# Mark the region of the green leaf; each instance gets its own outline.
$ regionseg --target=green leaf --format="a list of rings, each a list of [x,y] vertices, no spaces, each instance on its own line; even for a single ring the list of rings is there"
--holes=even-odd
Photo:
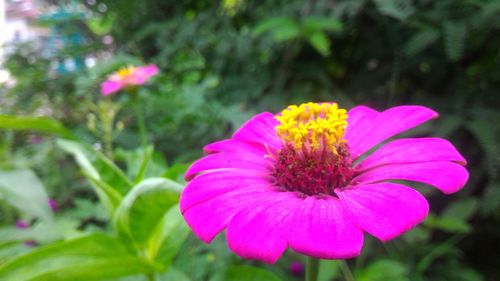
[[[268,19],[259,22],[254,29],[254,34],[259,35],[265,32],[271,32],[276,42],[279,42],[295,38],[300,34],[300,28],[297,22],[291,18],[285,17],[276,17]]]
[[[116,239],[106,235],[100,234],[95,234],[75,239],[51,244],[37,249],[27,254],[18,257],[0,266],[0,280],[11,281],[20,281],[27,280],[40,281],[45,280],[49,281],[86,280],[99,280],[107,278],[119,277],[136,274],[153,272],[157,269],[156,265],[147,262],[134,256],[127,252],[126,248]]]
[[[73,155],[77,163],[81,168],[85,175],[97,180],[104,182],[121,194],[124,195],[132,188],[133,184],[129,178],[109,159],[99,152],[87,145],[73,141],[59,139],[57,142],[58,146],[68,153]]]
[[[21,211],[34,217],[41,218],[45,220],[52,220],[53,216],[52,212],[48,203],[49,198],[48,197],[43,184],[38,178],[35,173],[30,170],[24,169],[18,169],[20,170],[4,171],[0,171],[0,199],[3,199]]]
[[[322,259],[321,261],[320,259],[320,267],[318,275],[318,281],[327,281],[334,280],[338,277],[340,276],[340,272],[339,261],[335,260],[326,260]]]
[[[342,23],[339,21],[333,18],[311,16],[304,18],[302,22],[302,28],[309,33],[309,32],[326,31],[338,31],[342,30]]]
[[[157,256],[156,261],[166,267],[171,263],[174,257],[180,249],[183,243],[189,235],[190,231],[180,211],[178,204],[172,206],[159,223],[149,239],[147,248],[150,258]]]
[[[113,221],[116,229],[121,237],[126,241],[133,243],[135,247],[141,249],[146,252],[148,258],[154,260],[167,237],[178,223],[175,222],[175,214],[170,214],[170,209],[178,203],[179,195],[182,188],[178,183],[164,178],[151,178],[143,181],[133,188],[122,201],[115,214]],[[169,222],[170,218],[174,221]]]
[[[413,56],[419,53],[427,48],[431,45],[436,42],[439,37],[440,33],[438,31],[431,29],[425,29],[427,30],[420,31],[411,37],[405,45],[403,51],[406,56]]]
[[[117,190],[106,183],[89,175],[84,172],[87,178],[92,184],[97,195],[100,201],[109,213],[109,214],[113,215],[116,209],[119,205],[123,198],[123,197]]]
[[[393,17],[401,21],[405,21],[409,17],[414,14],[416,10],[410,0],[373,0],[377,8],[381,14]]]
[[[229,268],[224,272],[216,275],[209,281],[253,281],[257,280],[262,281],[278,281],[282,280],[272,273],[263,269],[255,267],[249,266],[234,266]]]
[[[72,133],[59,122],[56,120],[51,119],[47,117],[34,117],[22,116],[4,115],[0,115],[0,129],[21,130],[34,130],[46,133],[58,135],[58,136],[71,139],[74,139],[75,137]]]
[[[308,38],[308,39],[310,43],[320,54],[324,56],[328,56],[330,53],[330,41],[328,37],[324,32],[319,32],[319,31],[311,34]]]
[[[381,259],[373,262],[360,272],[356,279],[356,280],[361,281],[400,281],[409,280],[407,274],[405,265],[398,261]]]
[[[114,24],[116,19],[116,14],[106,13],[106,17],[96,17],[96,16],[89,18],[86,22],[90,30],[97,35],[102,36],[108,34],[111,30]]]
[[[445,22],[443,27],[445,52],[449,60],[454,61],[459,60],[462,56],[464,52],[467,33],[466,27],[463,23],[459,22]]]
[[[476,211],[478,207],[478,203],[477,199],[472,198],[468,198],[455,202],[451,204],[445,209],[441,215],[441,217],[465,221],[469,219]]]
[[[446,217],[434,216],[433,214],[429,214],[424,223],[427,227],[436,228],[447,232],[454,233],[458,232],[461,233],[465,233],[469,232],[471,228],[469,224],[464,220]]]

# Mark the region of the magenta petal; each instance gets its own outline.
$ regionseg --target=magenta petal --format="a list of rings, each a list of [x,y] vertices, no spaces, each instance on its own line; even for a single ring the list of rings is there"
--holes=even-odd
[[[234,133],[233,138],[238,140],[250,142],[255,142],[277,149],[281,148],[281,141],[276,133],[275,128],[278,124],[278,121],[274,117],[274,115],[268,112],[264,112],[256,115],[251,119],[244,124],[242,126],[239,130]]]
[[[380,183],[376,184],[355,186],[337,191],[341,203],[349,215],[351,220],[360,228],[381,240],[386,241],[396,237],[414,226],[424,220],[428,213],[429,206],[426,200],[421,194],[414,190],[403,185],[392,183]]]
[[[185,180],[191,180],[195,176],[200,173],[216,169],[243,169],[260,171],[265,172],[272,169],[272,160],[264,157],[260,157],[250,153],[247,152],[243,153],[219,153],[207,155],[193,163],[185,173]]]
[[[182,193],[180,199],[180,207],[182,212],[195,205],[218,196],[232,191],[249,192],[264,192],[274,190],[267,175],[244,170],[233,170],[231,171],[215,171],[203,174],[198,176],[188,183]]]
[[[370,114],[364,116],[362,120],[357,121],[358,125],[353,128],[349,128],[349,123],[345,137],[350,148],[351,156],[355,159],[381,142],[397,134],[415,127],[433,118],[437,118],[438,114],[431,109],[421,106],[400,106],[391,108],[376,115]],[[362,122],[363,126],[360,125]]]
[[[372,125],[371,120],[381,113],[366,106],[357,106],[348,111],[348,120],[347,118],[348,125],[346,129],[346,139],[356,138],[356,135],[359,134],[364,133],[367,128]]]
[[[101,84],[101,94],[104,96],[106,96],[121,90],[122,86],[121,83],[115,81],[107,80]]]
[[[446,140],[438,138],[410,138],[406,139],[399,139],[388,143],[380,148],[360,163],[355,168],[358,170],[363,170],[372,168],[378,166],[388,164],[408,163],[434,161],[453,161],[465,165],[466,161],[455,148],[451,143]]]
[[[262,145],[258,143],[253,142],[249,142],[232,139],[227,139],[229,140],[224,140],[212,143],[204,147],[204,152],[208,153],[208,154],[221,152],[238,153],[251,153],[261,157],[265,157],[272,152]]]
[[[239,189],[213,198],[191,207],[184,211],[183,215],[188,225],[199,238],[206,243],[210,243],[217,234],[224,230],[233,217],[241,210],[252,208],[257,205],[266,200],[274,195],[275,191],[268,191],[264,192],[258,191],[251,191],[243,189]]]
[[[332,259],[342,259],[354,257],[359,255],[363,244],[363,234],[361,230],[350,221],[348,216],[338,199],[327,196],[321,197],[310,196],[305,199],[295,212],[292,227],[289,233],[289,242],[292,249],[300,253],[317,258]]]
[[[155,65],[151,64],[146,66],[141,67],[137,67],[137,68],[132,75],[131,80],[131,84],[136,85],[141,85],[145,83],[146,81],[159,72],[159,68]]]
[[[378,182],[386,180],[405,180],[419,182],[434,186],[446,194],[453,193],[461,189],[467,181],[469,175],[466,169],[462,166],[453,162],[443,161],[437,161],[435,162],[426,162],[405,164],[383,165],[361,173],[361,174],[353,179],[352,183],[369,183]]]
[[[287,237],[290,230],[290,226],[293,212],[302,200],[296,194],[289,192],[276,192],[271,194],[264,200],[254,206],[250,206],[240,211],[237,215],[233,217],[227,228],[227,239],[228,245],[235,253],[244,258],[260,260],[271,264],[276,262],[286,249],[288,245]]]

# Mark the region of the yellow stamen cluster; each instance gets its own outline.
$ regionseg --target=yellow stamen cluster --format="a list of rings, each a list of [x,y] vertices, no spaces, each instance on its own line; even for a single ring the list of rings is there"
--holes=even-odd
[[[287,108],[275,117],[280,123],[276,128],[278,136],[286,143],[290,143],[297,149],[301,149],[305,146],[312,149],[314,151],[321,147],[327,148],[336,153],[336,148],[338,144],[345,141],[343,138],[347,124],[347,111],[338,107],[336,103],[315,103],[309,102],[298,106],[292,105]]]
[[[131,75],[136,71],[137,67],[131,66],[127,67],[125,67],[120,69],[115,73],[118,77],[123,78],[127,77]]]

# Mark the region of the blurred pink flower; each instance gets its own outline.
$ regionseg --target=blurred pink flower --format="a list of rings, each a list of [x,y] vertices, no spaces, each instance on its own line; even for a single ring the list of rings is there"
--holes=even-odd
[[[25,229],[29,228],[29,223],[23,220],[17,220],[15,225],[17,229],[18,228],[21,229]]]
[[[17,220],[15,226],[17,227],[15,228],[21,229],[28,230],[30,226],[29,223],[23,220]],[[37,242],[33,240],[26,240],[25,242],[24,240],[24,245],[29,246],[27,247],[32,247],[37,245]]]
[[[270,263],[275,263],[288,247],[299,253],[317,258],[332,259],[353,258],[361,253],[365,232],[383,241],[395,238],[424,220],[429,208],[427,201],[420,193],[404,184],[391,182],[397,180],[418,182],[433,186],[446,194],[458,192],[468,180],[468,171],[464,168],[466,161],[450,142],[440,138],[405,138],[390,141],[373,151],[374,147],[396,135],[437,117],[437,112],[422,106],[399,106],[380,112],[365,106],[358,106],[348,111],[338,108],[336,103],[309,103],[298,106],[291,106],[276,115],[265,112],[257,115],[247,122],[229,139],[210,144],[204,148],[209,155],[195,162],[187,171],[185,177],[189,182],[181,194],[180,209],[189,226],[202,241],[209,243],[225,228],[229,248],[243,258],[255,259]]]
[[[50,207],[53,212],[58,212],[59,210],[59,208],[56,200],[51,198],[49,198],[48,203]]]
[[[133,66],[123,68],[114,73],[110,75],[106,81],[101,84],[101,94],[105,96],[115,93],[121,90],[121,89],[138,86],[143,84],[153,76],[159,72],[159,68],[153,64],[137,67]]]
[[[295,261],[290,264],[289,269],[292,274],[296,276],[302,276],[304,273],[304,268],[305,270],[303,263],[296,261]]]

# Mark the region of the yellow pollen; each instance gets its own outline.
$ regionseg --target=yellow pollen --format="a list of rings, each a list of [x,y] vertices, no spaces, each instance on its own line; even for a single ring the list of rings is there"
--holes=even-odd
[[[127,77],[134,73],[136,71],[137,67],[131,66],[127,67],[125,67],[120,69],[115,73],[118,77],[123,78]]]
[[[292,144],[296,149],[309,148],[314,151],[320,148],[326,148],[336,153],[338,144],[346,141],[343,139],[347,122],[347,111],[338,107],[336,103],[315,103],[309,102],[298,106],[292,105],[281,112],[281,114],[274,117],[279,121],[280,125],[276,126],[276,130],[279,137],[286,143]]]

